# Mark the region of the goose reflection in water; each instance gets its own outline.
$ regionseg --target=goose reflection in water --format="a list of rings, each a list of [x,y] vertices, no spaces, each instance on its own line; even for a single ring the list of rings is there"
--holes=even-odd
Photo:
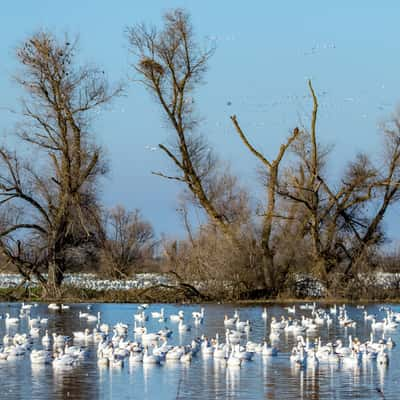
[[[226,387],[227,393],[233,396],[238,392],[238,389],[240,385],[240,365],[236,365],[234,366],[230,366],[230,367],[226,369]]]

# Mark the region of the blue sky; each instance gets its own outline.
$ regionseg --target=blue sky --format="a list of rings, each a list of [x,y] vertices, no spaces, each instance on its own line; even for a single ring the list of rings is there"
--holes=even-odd
[[[400,58],[399,53],[400,25],[398,21],[400,6],[399,1],[293,1],[276,1],[256,0],[247,2],[227,0],[177,1],[98,0],[40,1],[17,0],[3,2],[0,19],[0,134],[11,133],[16,117],[4,108],[18,109],[19,87],[10,79],[16,70],[15,47],[38,29],[45,28],[59,33],[80,34],[81,61],[100,65],[107,73],[110,81],[126,80],[130,74],[128,53],[124,29],[128,26],[142,21],[160,24],[162,12],[175,7],[185,7],[190,13],[199,38],[207,37],[216,42],[217,50],[211,61],[205,84],[197,94],[196,103],[204,121],[202,129],[223,159],[228,161],[254,195],[260,194],[256,176],[256,164],[237,139],[228,119],[232,113],[237,114],[251,141],[271,157],[276,153],[280,143],[294,126],[308,123],[311,105],[305,80],[312,78],[321,106],[318,126],[320,142],[334,145],[330,168],[333,177],[338,176],[345,162],[360,150],[375,152],[379,146],[378,125],[394,111],[400,100],[399,85]],[[182,229],[175,211],[179,186],[151,175],[151,170],[168,170],[168,160],[158,151],[151,151],[145,148],[166,141],[171,133],[166,129],[159,109],[142,87],[131,83],[125,94],[100,114],[95,126],[100,141],[106,148],[112,171],[102,186],[102,197],[107,206],[122,204],[129,208],[140,208],[159,233],[182,234]],[[388,222],[393,238],[400,238],[398,224]],[[398,211],[394,209],[391,220],[398,220]]]

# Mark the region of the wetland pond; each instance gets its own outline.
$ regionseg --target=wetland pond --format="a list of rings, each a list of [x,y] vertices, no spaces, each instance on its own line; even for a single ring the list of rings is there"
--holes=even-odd
[[[32,347],[25,354],[0,360],[0,399],[14,400],[21,399],[141,399],[148,400],[199,399],[203,400],[216,399],[400,399],[400,328],[382,329],[371,329],[373,322],[364,318],[364,313],[377,315],[376,321],[382,321],[387,315],[387,309],[400,312],[400,305],[388,305],[346,306],[347,317],[356,322],[356,326],[343,326],[339,320],[339,306],[336,315],[328,305],[316,305],[324,321],[320,321],[317,328],[293,332],[281,331],[273,344],[280,350],[277,356],[266,357],[256,352],[250,361],[243,361],[238,368],[219,361],[199,350],[190,363],[166,360],[157,365],[130,362],[127,356],[122,367],[105,366],[98,363],[97,342],[93,340],[71,343],[88,348],[87,356],[70,367],[60,368],[51,364],[34,364],[30,357],[32,349],[42,349],[42,338],[47,328],[50,336],[53,332],[73,337],[73,332],[96,328],[97,322],[78,317],[80,312],[101,313],[101,324],[107,324],[111,327],[120,322],[128,324],[128,334],[125,341],[140,341],[140,336],[134,334],[134,315],[140,312],[137,304],[94,304],[88,308],[88,304],[69,304],[69,309],[51,310],[47,304],[36,304],[29,310],[30,318],[48,318],[47,324],[39,324],[39,336],[33,339]],[[242,346],[248,342],[261,343],[265,337],[270,342],[272,316],[279,321],[282,317],[301,320],[302,316],[311,317],[313,310],[296,305],[296,313],[290,313],[283,307],[276,305],[267,305],[267,318],[262,318],[263,306],[221,304],[190,305],[150,304],[144,312],[150,318],[144,324],[149,332],[157,332],[166,326],[174,332],[168,339],[168,345],[191,345],[193,339],[205,336],[213,339],[218,332],[220,344],[225,342],[226,327],[223,316],[232,317],[237,309],[241,321],[250,321],[251,330],[243,332],[241,339]],[[342,340],[344,346],[349,346],[349,334],[354,342],[364,343],[372,338],[377,343],[384,333],[384,340],[390,337],[399,345],[386,350],[390,363],[381,365],[376,359],[365,357],[359,362],[346,362],[329,359],[307,364],[293,362],[289,357],[301,334],[306,342],[313,343],[320,337],[322,345]],[[0,303],[0,341],[6,334],[10,337],[30,331],[27,313],[20,317],[21,303]],[[191,331],[179,332],[179,323],[170,320],[169,315],[176,314],[183,309],[185,323],[191,326]],[[199,310],[204,307],[203,323],[195,324],[191,313]],[[159,312],[162,307],[166,318],[164,322],[152,317],[151,312]],[[6,313],[12,318],[20,318],[18,322],[6,323]],[[235,324],[230,329],[237,329]]]

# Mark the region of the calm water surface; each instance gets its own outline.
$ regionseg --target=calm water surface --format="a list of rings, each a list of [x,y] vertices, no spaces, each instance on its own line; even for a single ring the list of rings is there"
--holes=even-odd
[[[39,366],[31,364],[28,354],[15,361],[0,361],[0,399],[12,400],[17,399],[148,399],[155,400],[190,399],[339,399],[400,399],[400,328],[390,334],[399,345],[390,351],[390,364],[386,367],[380,367],[374,362],[366,362],[357,368],[321,363],[315,368],[300,369],[291,365],[289,356],[296,337],[292,334],[281,334],[279,345],[280,352],[278,357],[264,359],[256,354],[253,361],[244,363],[240,369],[225,368],[198,354],[189,365],[168,362],[161,366],[156,366],[126,363],[122,369],[111,369],[97,365],[95,344],[89,344],[90,356],[71,370],[56,369],[49,365]],[[270,318],[274,316],[287,315],[285,310],[278,306],[269,306],[267,323],[261,318],[262,306],[237,307],[233,305],[205,305],[205,323],[195,328],[189,319],[191,312],[200,310],[200,305],[183,306],[152,304],[146,312],[157,311],[164,307],[166,316],[177,313],[178,309],[183,309],[187,320],[192,326],[192,331],[182,334],[177,333],[177,324],[169,321],[163,324],[150,318],[146,324],[149,332],[157,331],[166,325],[174,331],[169,344],[190,344],[191,339],[202,334],[212,337],[217,331],[224,339],[225,328],[223,322],[224,314],[232,315],[236,307],[240,311],[241,320],[251,320],[252,329],[247,340],[259,342],[269,334]],[[79,310],[86,310],[86,304],[77,304],[64,311],[50,311],[43,303],[31,310],[31,316],[49,317],[48,331],[72,336],[72,332],[97,325],[78,318]],[[311,340],[321,335],[323,343],[329,340],[344,339],[346,346],[349,333],[363,341],[368,339],[371,331],[369,322],[364,322],[362,310],[348,306],[349,316],[357,321],[357,328],[341,328],[335,319],[329,328],[326,324],[320,329],[309,335]],[[130,324],[129,337],[133,340],[133,314],[137,312],[137,304],[94,304],[90,313],[102,312],[102,321],[111,325],[121,321]],[[0,320],[0,338],[7,333],[28,332],[27,320],[23,318],[18,326],[7,330],[4,320]],[[8,312],[13,316],[18,316],[20,307],[19,303],[0,303],[0,315]],[[384,312],[379,311],[380,305],[367,306],[368,313],[378,313],[378,319],[384,318]],[[295,316],[303,314],[309,315],[310,311],[299,310]],[[400,311],[400,306],[392,305],[393,311]],[[34,347],[41,348],[40,339]]]

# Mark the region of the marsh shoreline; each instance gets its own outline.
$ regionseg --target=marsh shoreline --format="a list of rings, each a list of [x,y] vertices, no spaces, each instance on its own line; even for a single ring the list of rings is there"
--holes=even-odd
[[[311,303],[315,302],[321,305],[339,304],[362,305],[383,303],[392,304],[400,304],[400,298],[374,299],[360,298],[361,299],[339,298],[330,297],[328,298],[295,298],[291,297],[242,299],[227,298],[221,299],[215,298],[207,300],[199,297],[187,298],[173,294],[167,295],[163,292],[158,298],[156,295],[150,296],[140,294],[140,290],[127,291],[123,290],[117,291],[98,292],[94,293],[86,290],[79,290],[80,295],[75,288],[70,295],[66,294],[59,298],[41,297],[39,291],[32,295],[20,293],[14,293],[8,289],[0,289],[0,302],[8,302],[12,303],[25,302],[48,303],[54,302],[63,303],[122,303],[146,303],[155,304],[159,303],[170,304],[235,304],[244,306],[265,305],[283,305],[292,304]]]

